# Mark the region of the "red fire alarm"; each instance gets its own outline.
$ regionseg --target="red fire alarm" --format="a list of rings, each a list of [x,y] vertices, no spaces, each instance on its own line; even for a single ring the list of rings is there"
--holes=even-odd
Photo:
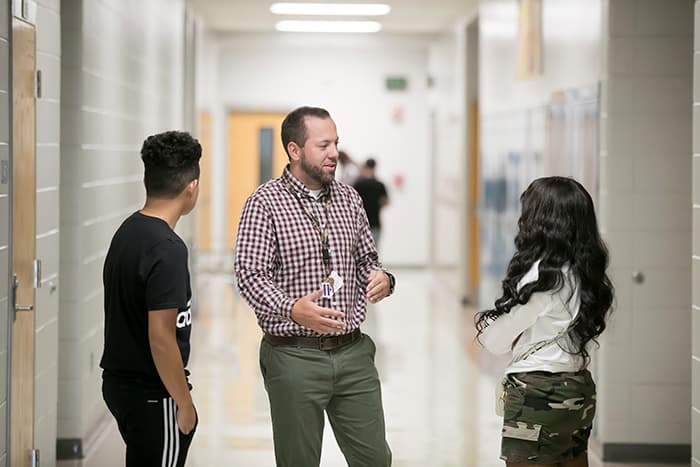
[[[402,107],[394,107],[391,114],[392,118],[392,122],[395,124],[399,124],[403,123],[404,115],[404,111]]]

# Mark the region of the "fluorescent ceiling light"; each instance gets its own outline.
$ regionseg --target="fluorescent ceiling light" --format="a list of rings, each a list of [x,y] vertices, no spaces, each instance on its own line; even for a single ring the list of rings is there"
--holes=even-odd
[[[339,15],[362,16],[375,16],[386,15],[391,11],[391,7],[386,4],[366,4],[356,3],[352,4],[334,3],[275,3],[270,6],[270,11],[275,14],[290,15]]]
[[[293,32],[318,32],[341,33],[369,33],[378,32],[382,26],[380,22],[366,21],[298,21],[287,20],[277,22],[275,27],[278,31]]]

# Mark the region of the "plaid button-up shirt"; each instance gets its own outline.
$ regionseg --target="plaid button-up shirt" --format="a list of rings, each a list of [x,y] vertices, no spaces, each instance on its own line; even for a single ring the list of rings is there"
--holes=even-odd
[[[344,312],[347,327],[342,333],[351,332],[359,327],[366,317],[366,288],[370,270],[382,270],[361,199],[353,188],[335,181],[326,186],[318,199],[314,198],[307,187],[290,173],[289,165],[280,177],[263,184],[248,198],[241,215],[236,245],[235,271],[240,294],[254,310],[262,331],[279,336],[318,336],[316,332],[295,323],[290,317],[295,300],[320,289],[327,273],[323,260],[321,235],[310,219],[302,206],[323,226],[327,225],[330,255],[330,268],[343,278],[344,286],[329,299],[320,299],[317,303],[321,306]]]

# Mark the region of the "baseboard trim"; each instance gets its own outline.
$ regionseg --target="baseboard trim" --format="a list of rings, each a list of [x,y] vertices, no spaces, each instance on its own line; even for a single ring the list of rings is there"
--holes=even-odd
[[[56,453],[57,460],[74,460],[83,458],[83,443],[81,438],[57,438]]]
[[[671,463],[688,464],[691,457],[691,446],[683,444],[642,444],[620,443],[600,443],[601,460],[607,462],[616,462],[621,463],[636,462],[647,463],[651,462],[662,463]]]
[[[114,421],[110,414],[105,409],[105,413],[98,418],[93,428],[85,438],[57,438],[56,460],[82,460],[91,455],[100,445],[108,435],[111,425]]]

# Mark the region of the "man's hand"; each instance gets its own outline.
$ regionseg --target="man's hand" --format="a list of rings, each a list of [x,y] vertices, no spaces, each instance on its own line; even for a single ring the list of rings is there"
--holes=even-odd
[[[182,407],[178,406],[176,416],[176,420],[179,428],[182,433],[186,435],[190,434],[194,428],[196,423],[197,419],[196,411],[193,404],[186,404]]]
[[[291,314],[293,321],[305,327],[313,330],[321,334],[337,333],[346,329],[346,324],[331,318],[344,318],[345,314],[341,312],[327,308],[321,307],[314,302],[322,297],[322,291],[318,290],[301,298],[294,304]]]
[[[388,296],[390,292],[390,280],[388,276],[384,271],[376,270],[372,270],[369,275],[369,279],[367,287],[367,299],[372,303],[377,303]]]

